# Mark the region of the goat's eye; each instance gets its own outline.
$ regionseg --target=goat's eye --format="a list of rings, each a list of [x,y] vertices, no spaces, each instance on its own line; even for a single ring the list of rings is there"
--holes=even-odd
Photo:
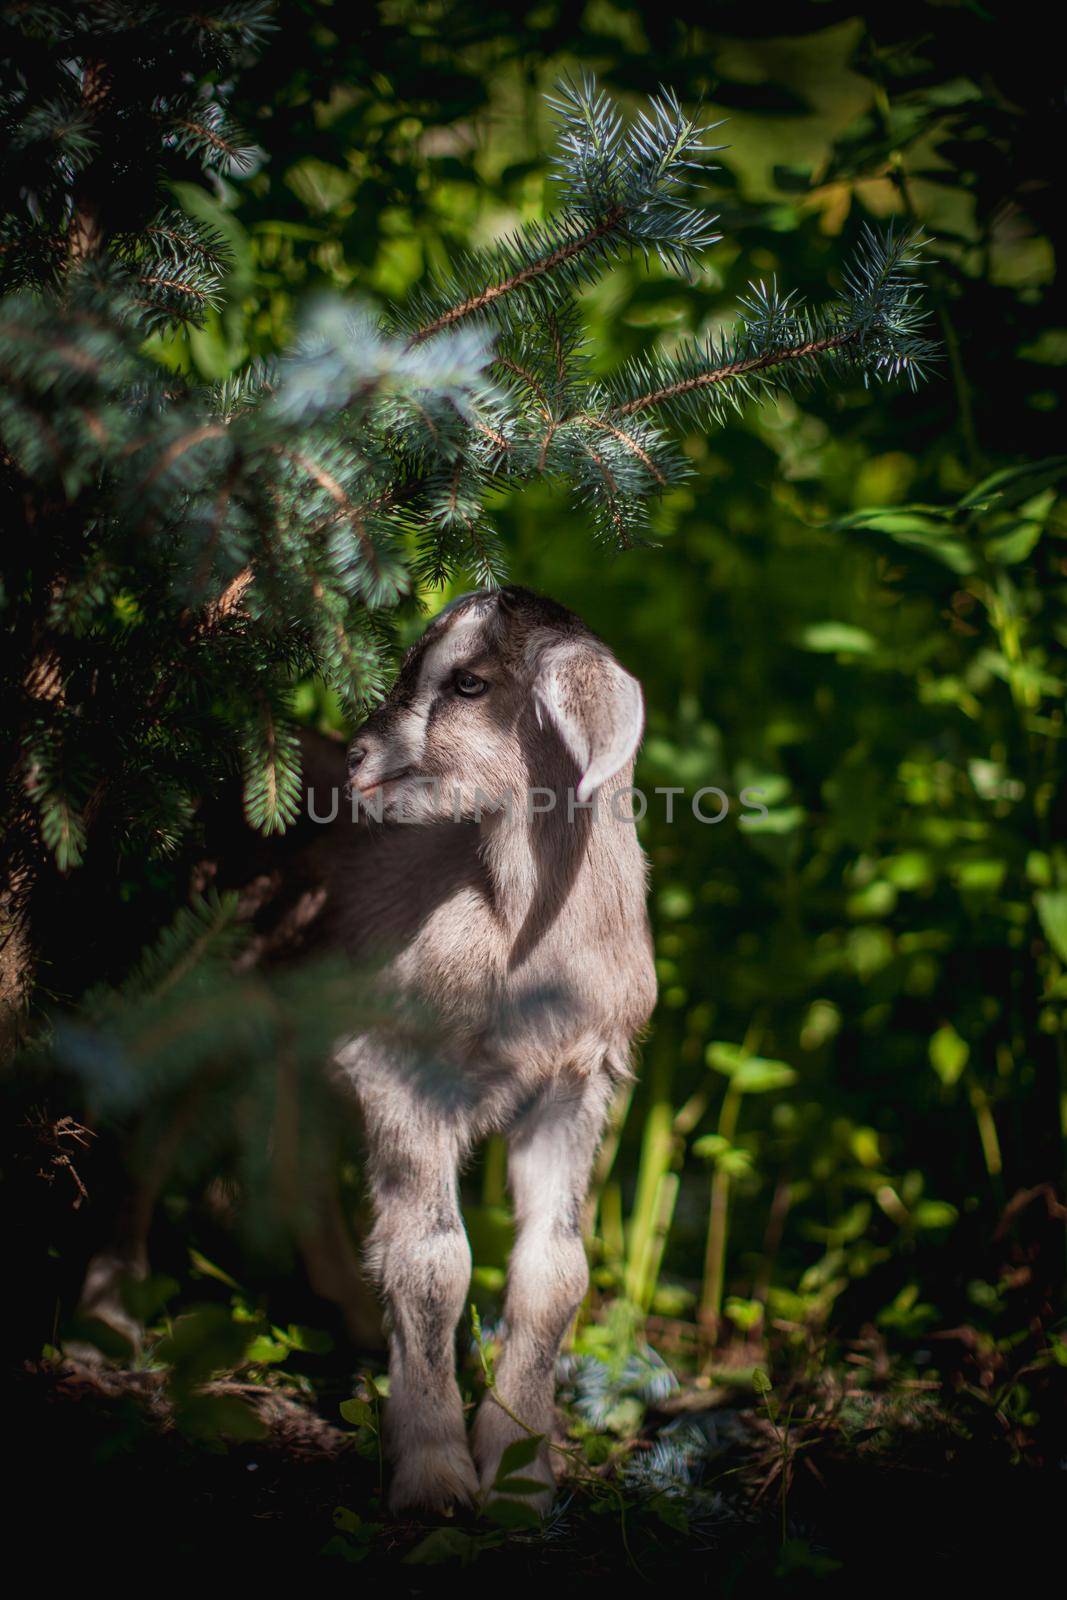
[[[460,671],[455,675],[454,686],[457,693],[465,698],[474,698],[481,695],[489,688],[489,684],[483,679],[468,671]]]

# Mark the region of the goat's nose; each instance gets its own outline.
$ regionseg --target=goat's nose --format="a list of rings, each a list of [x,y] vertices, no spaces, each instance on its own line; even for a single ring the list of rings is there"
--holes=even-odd
[[[355,744],[348,750],[347,763],[349,774],[354,774],[358,769],[366,757],[367,751],[365,745]]]

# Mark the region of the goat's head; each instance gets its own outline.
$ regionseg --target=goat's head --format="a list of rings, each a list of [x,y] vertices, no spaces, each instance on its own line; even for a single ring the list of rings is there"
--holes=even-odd
[[[385,817],[408,820],[474,816],[501,804],[508,794],[519,805],[530,788],[572,785],[583,804],[631,761],[643,730],[643,703],[639,684],[577,616],[556,603],[518,587],[463,596],[444,609],[406,655],[391,693],[358,731],[348,754],[352,788]]]

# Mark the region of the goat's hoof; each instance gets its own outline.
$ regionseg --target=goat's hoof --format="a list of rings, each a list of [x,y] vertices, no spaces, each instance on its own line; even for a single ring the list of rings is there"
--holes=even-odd
[[[76,1359],[92,1362],[111,1359],[128,1362],[140,1354],[145,1330],[126,1307],[124,1290],[128,1283],[135,1284],[144,1278],[145,1272],[116,1254],[100,1253],[90,1261],[75,1315],[76,1332],[65,1343],[66,1351]]]
[[[398,1463],[394,1473],[389,1496],[390,1510],[394,1513],[407,1509],[417,1509],[439,1512],[458,1506],[472,1506],[478,1494],[478,1482],[476,1472],[465,1442],[449,1441],[433,1444],[428,1444],[414,1450]]]

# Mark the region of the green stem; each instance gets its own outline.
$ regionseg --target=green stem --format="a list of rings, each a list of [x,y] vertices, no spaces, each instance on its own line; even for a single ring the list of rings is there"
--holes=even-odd
[[[968,1085],[969,1100],[975,1117],[986,1169],[998,1202],[1003,1203],[1001,1179],[1003,1164],[997,1129],[988,1097],[983,1087],[972,1078]]]
[[[500,1135],[492,1135],[487,1142],[485,1149],[482,1190],[482,1202],[485,1207],[503,1207],[506,1202],[506,1178],[507,1156],[506,1143]]]
[[[677,1172],[669,1171],[662,1175],[657,1189],[652,1228],[648,1243],[646,1258],[643,1264],[637,1304],[645,1314],[650,1308],[658,1281],[664,1252],[673,1217],[681,1179]]]
[[[611,1268],[618,1268],[625,1261],[625,1239],[621,1188],[617,1182],[609,1182],[604,1185],[600,1199],[600,1220],[604,1259]]]
[[[730,1185],[729,1173],[717,1162],[711,1182],[710,1209],[699,1320],[711,1343],[717,1338],[722,1308]],[[742,1097],[731,1081],[723,1101],[718,1124],[718,1133],[731,1147],[735,1137]]]
[[[615,1162],[623,1130],[632,1102],[634,1085],[632,1081],[623,1086],[614,1100],[607,1127],[595,1164],[584,1216],[584,1232],[587,1242],[594,1239],[597,1211],[606,1201],[605,1188]],[[625,1250],[619,1250],[616,1257],[621,1261]]]
[[[649,1081],[649,1105],[646,1114],[637,1184],[630,1225],[628,1257],[625,1285],[626,1298],[634,1304],[640,1304],[654,1230],[657,1197],[662,1179],[669,1169],[674,1153],[673,1110],[671,1095],[674,1070],[673,1040],[662,1031],[658,1038]]]

